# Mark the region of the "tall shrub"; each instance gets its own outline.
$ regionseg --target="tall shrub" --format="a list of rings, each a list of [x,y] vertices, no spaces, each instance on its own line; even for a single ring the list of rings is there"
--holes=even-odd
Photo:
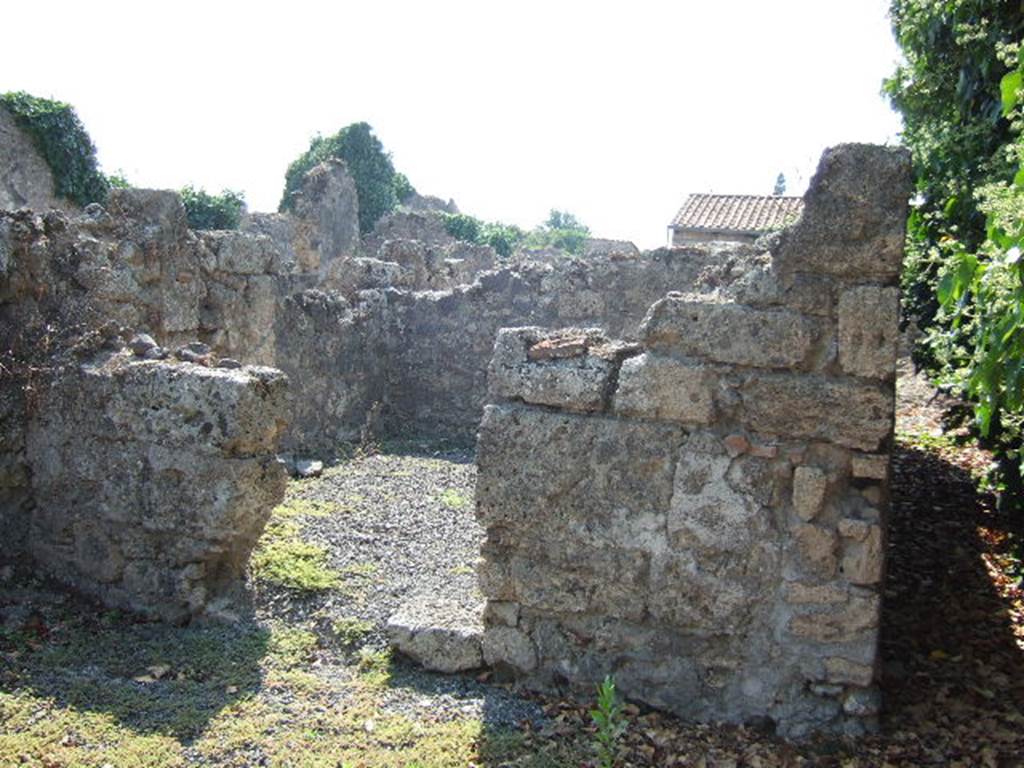
[[[291,164],[286,172],[284,193],[279,207],[281,211],[292,210],[294,204],[293,195],[299,188],[305,174],[319,163],[336,157],[345,161],[356,185],[359,204],[359,225],[361,233],[369,232],[380,218],[395,208],[400,201],[412,195],[415,191],[405,176],[395,171],[391,158],[369,124],[361,122],[347,126],[330,137],[317,136],[310,142],[310,147]]]
[[[1000,459],[999,479],[1011,499],[1021,499],[1022,403],[1020,393],[1024,347],[1020,327],[1023,311],[1019,257],[1022,217],[1020,159],[1021,118],[1017,100],[1021,83],[1017,45],[1024,31],[1024,7],[1017,3],[976,0],[894,0],[891,7],[894,33],[906,60],[883,87],[904,120],[903,140],[913,153],[917,195],[908,224],[907,256],[903,277],[905,309],[928,331],[918,356],[937,379],[960,392],[973,403],[975,431]]]

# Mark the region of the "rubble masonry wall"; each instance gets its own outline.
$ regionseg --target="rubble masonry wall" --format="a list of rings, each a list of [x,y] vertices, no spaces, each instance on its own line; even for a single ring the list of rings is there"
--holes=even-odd
[[[490,371],[490,395],[478,438],[477,515],[487,529],[479,576],[487,601],[484,657],[532,687],[588,690],[610,673],[625,696],[692,718],[737,721],[769,717],[790,737],[825,728],[855,734],[873,726],[880,706],[876,675],[893,418],[900,265],[911,176],[905,152],[849,144],[826,152],[805,200],[804,217],[774,242],[770,260],[731,288],[729,298],[670,293],[649,307],[636,344],[611,341],[599,330],[505,329],[498,338]]]

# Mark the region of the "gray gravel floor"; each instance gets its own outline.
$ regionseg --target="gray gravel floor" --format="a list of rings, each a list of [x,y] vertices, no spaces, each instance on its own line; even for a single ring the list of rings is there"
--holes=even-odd
[[[256,613],[263,620],[286,619],[290,622],[308,622],[329,639],[331,624],[340,619],[357,619],[373,626],[358,645],[377,649],[386,647],[385,622],[405,600],[418,593],[441,594],[468,604],[481,601],[474,569],[483,533],[474,516],[475,465],[470,451],[450,451],[442,453],[378,454],[348,460],[326,470],[322,477],[300,482],[290,490],[306,499],[332,503],[335,513],[303,520],[303,538],[329,550],[331,566],[346,575],[343,589],[303,598],[282,590],[266,590],[257,596]],[[394,665],[390,692],[386,698],[388,708],[407,714],[442,719],[475,716],[490,722],[513,725],[527,720],[539,725],[543,719],[539,706],[498,686],[479,683],[472,675],[443,675],[426,672],[399,659]],[[320,670],[334,669],[334,675],[349,676],[357,648],[335,648],[331,658],[320,658]]]

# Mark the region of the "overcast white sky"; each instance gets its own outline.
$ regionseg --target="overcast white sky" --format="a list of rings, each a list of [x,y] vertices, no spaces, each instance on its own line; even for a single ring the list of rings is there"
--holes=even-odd
[[[22,90],[71,102],[94,139],[104,171],[122,170],[136,186],[230,188],[244,191],[252,210],[276,210],[286,168],[317,132],[328,134],[354,121],[367,121],[420,192],[454,198],[464,212],[529,227],[543,220],[551,207],[572,211],[600,236],[629,238],[646,248],[664,243],[666,226],[687,192],[770,193],[778,171],[786,173],[790,193],[801,194],[823,147],[845,141],[895,142],[900,122],[878,92],[898,57],[886,15],[888,0],[791,0],[547,2],[386,2],[89,2],[8,3],[3,12],[7,33],[0,51],[0,91]]]

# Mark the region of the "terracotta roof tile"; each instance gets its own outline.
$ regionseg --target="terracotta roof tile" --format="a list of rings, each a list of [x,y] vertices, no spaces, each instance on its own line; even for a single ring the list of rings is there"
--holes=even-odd
[[[802,213],[803,201],[801,197],[740,195],[690,194],[669,226],[678,229],[721,232],[756,233],[785,226],[793,222]]]

